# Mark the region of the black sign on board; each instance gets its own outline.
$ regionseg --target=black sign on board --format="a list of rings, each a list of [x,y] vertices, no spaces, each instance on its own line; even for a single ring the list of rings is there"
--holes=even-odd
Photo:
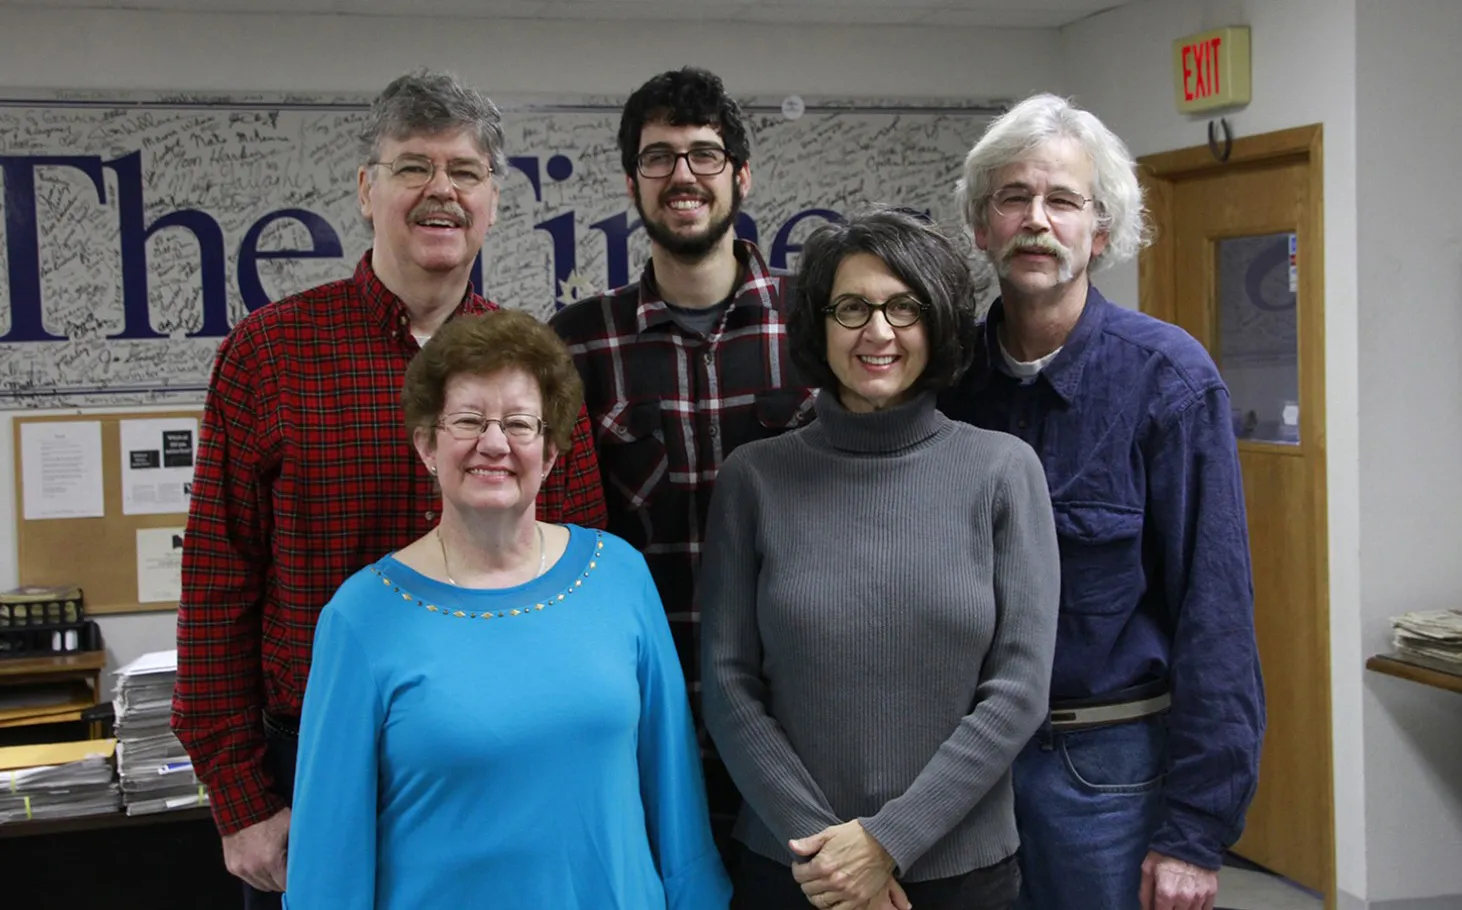
[[[170,468],[181,467],[191,467],[193,463],[193,433],[189,430],[172,430],[163,432],[163,462],[165,466]]]

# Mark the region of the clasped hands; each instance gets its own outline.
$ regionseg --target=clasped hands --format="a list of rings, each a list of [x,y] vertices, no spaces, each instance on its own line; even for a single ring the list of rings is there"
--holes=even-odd
[[[824,910],[910,910],[911,905],[901,886],[892,875],[895,864],[893,858],[863,827],[858,820],[825,828],[812,836],[788,841],[791,852],[807,860],[793,865],[792,873],[812,906]]]

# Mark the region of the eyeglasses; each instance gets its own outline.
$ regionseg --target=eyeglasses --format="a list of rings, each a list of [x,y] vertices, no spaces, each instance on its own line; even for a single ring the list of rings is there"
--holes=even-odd
[[[388,168],[394,180],[405,188],[418,189],[427,185],[433,180],[439,166],[428,157],[414,154],[402,154],[392,161],[371,161],[368,166],[380,166]],[[474,190],[481,186],[492,175],[492,169],[487,163],[473,159],[454,159],[441,166],[446,173],[450,182],[459,190]]]
[[[1047,216],[1054,220],[1074,218],[1095,200],[1070,190],[1056,190],[1043,194],[1033,193],[1027,189],[1018,187],[1007,187],[993,194],[990,199],[995,212],[1002,217],[1024,216],[1031,211],[1035,198],[1043,198]]]
[[[548,427],[538,416],[527,414],[510,414],[500,418],[489,418],[474,412],[458,412],[446,416],[436,425],[456,439],[464,441],[478,440],[492,424],[497,424],[505,436],[515,441],[528,442],[538,438]]]
[[[874,303],[858,295],[844,295],[823,308],[824,313],[830,315],[842,326],[849,329],[860,329],[869,323],[875,310],[880,311],[890,326],[897,328],[912,326],[920,320],[928,305],[909,294],[899,294],[891,297],[881,303]]]
[[[712,176],[722,173],[731,159],[726,149],[713,146],[703,146],[680,152],[656,147],[642,152],[636,158],[639,174],[647,178],[656,179],[668,177],[674,172],[679,159],[684,158],[691,173],[697,176]]]

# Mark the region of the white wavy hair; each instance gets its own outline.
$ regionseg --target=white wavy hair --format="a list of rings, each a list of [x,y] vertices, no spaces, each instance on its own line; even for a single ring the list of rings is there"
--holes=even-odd
[[[1149,242],[1149,226],[1143,203],[1143,192],[1136,175],[1136,162],[1124,143],[1094,115],[1073,105],[1067,100],[1052,94],[1037,94],[1023,101],[989,124],[980,140],[968,154],[954,195],[969,231],[988,227],[987,206],[996,172],[1019,161],[1044,143],[1063,138],[1074,139],[1090,158],[1094,172],[1092,191],[1095,201],[1098,228],[1109,235],[1105,250],[1091,261],[1091,270],[1130,258]]]

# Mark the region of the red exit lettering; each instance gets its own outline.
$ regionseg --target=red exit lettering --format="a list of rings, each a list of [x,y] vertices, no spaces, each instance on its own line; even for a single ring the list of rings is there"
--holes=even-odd
[[[1222,37],[1214,37],[1196,44],[1184,45],[1181,52],[1184,94],[1186,102],[1217,95],[1221,90],[1220,81],[1219,48],[1222,42]]]

